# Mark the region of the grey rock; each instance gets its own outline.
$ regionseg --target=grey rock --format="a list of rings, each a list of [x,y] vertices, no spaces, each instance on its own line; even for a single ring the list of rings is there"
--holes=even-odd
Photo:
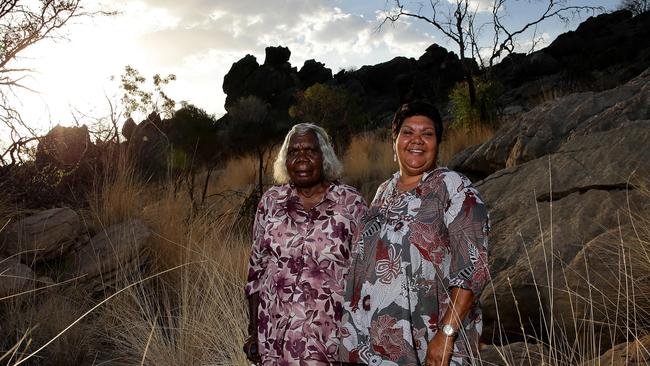
[[[30,264],[34,262],[46,261],[64,255],[75,243],[76,238],[80,235],[81,224],[79,215],[74,210],[67,208],[56,208],[37,213],[19,220],[6,228],[0,235],[0,243],[2,243],[2,250],[9,255],[19,255],[23,262]]]
[[[507,123],[496,132],[494,138],[475,149],[461,161],[454,162],[460,171],[482,172],[485,176],[504,168],[512,167],[558,151],[567,141],[593,133],[632,126],[638,124],[647,124],[650,120],[650,68],[643,73],[627,83],[616,88],[602,92],[590,92],[571,94],[552,102],[545,103]]]
[[[77,277],[84,287],[94,292],[102,289],[113,288],[122,281],[137,273],[146,260],[147,239],[152,235],[150,231],[140,220],[131,220],[108,228],[91,238],[88,244],[82,247],[73,257],[74,269],[69,277]]]
[[[493,281],[482,294],[486,324],[484,333],[489,340],[504,334],[511,340],[522,339],[522,325],[527,335],[542,334],[543,324],[553,321],[568,322],[573,319],[561,319],[575,313],[565,296],[567,283],[571,284],[585,279],[565,277],[566,270],[579,265],[575,262],[586,244],[613,228],[618,228],[629,209],[641,212],[650,208],[649,199],[635,188],[636,180],[650,176],[650,150],[641,148],[650,140],[650,125],[644,124],[622,129],[616,129],[578,137],[564,144],[553,154],[498,171],[476,185],[489,206],[493,228],[489,255]]]
[[[0,257],[0,299],[6,297],[17,294],[26,289],[33,283],[36,276],[31,268],[21,263],[16,258],[6,258]]]

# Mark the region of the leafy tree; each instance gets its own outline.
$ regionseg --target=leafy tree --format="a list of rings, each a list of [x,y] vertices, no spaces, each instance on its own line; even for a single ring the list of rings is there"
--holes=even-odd
[[[353,131],[357,131],[363,125],[363,119],[360,107],[355,99],[342,87],[316,83],[305,90],[296,94],[296,103],[290,107],[289,114],[292,118],[305,122],[310,122],[321,126],[326,129],[332,137],[335,147],[340,151],[346,146]]]
[[[409,3],[402,0],[394,0],[389,2],[395,6],[387,12],[383,24],[387,22],[395,22],[404,17],[417,19],[428,23],[458,47],[460,59],[463,64],[470,105],[474,105],[477,99],[474,81],[474,73],[472,65],[475,59],[483,69],[492,66],[501,59],[514,51],[518,38],[523,36],[527,31],[532,30],[547,19],[557,18],[568,22],[569,16],[589,12],[603,11],[603,7],[591,6],[572,6],[567,4],[567,0],[543,0],[547,8],[540,14],[525,22],[523,26],[518,29],[509,29],[503,22],[507,0],[491,0],[491,15],[487,21],[479,22],[477,2],[470,0],[430,0],[428,8],[419,2]],[[487,29],[491,32],[488,36],[482,37],[481,32]],[[538,39],[533,39],[533,45],[538,44]],[[489,40],[482,43],[481,39]]]
[[[229,148],[235,153],[242,153],[253,151],[256,153],[258,162],[258,197],[260,198],[264,191],[263,179],[265,168],[265,156],[270,154],[271,150],[277,143],[281,137],[284,129],[281,123],[276,123],[269,116],[269,105],[257,96],[250,95],[239,99],[228,109],[228,114],[231,119],[227,132]]]
[[[224,153],[223,149],[219,149],[223,136],[219,131],[216,118],[202,109],[190,104],[184,104],[167,122],[169,137],[172,147],[172,154],[171,159],[172,169],[181,173],[187,183],[189,198],[195,203],[195,180],[197,172],[201,169],[205,169],[206,175],[201,194],[200,203],[204,202],[207,192],[207,187],[212,173],[222,159]]]
[[[153,83],[153,90],[145,88],[146,78],[140,74],[138,70],[127,64],[124,72],[120,77],[120,87],[123,91],[123,95],[121,101],[125,109],[125,115],[129,117],[135,112],[140,112],[146,115],[150,112],[162,113],[163,117],[169,118],[173,115],[176,102],[172,99],[163,91],[163,87],[167,85],[172,81],[176,80],[176,75],[170,74],[165,77],[161,77],[160,74],[156,74],[152,77]]]
[[[450,93],[450,98],[454,119],[452,127],[468,129],[477,124],[481,124],[494,127],[496,125],[498,116],[498,108],[497,99],[503,90],[502,84],[494,80],[485,80],[475,77],[474,82],[476,86],[476,102],[473,106],[469,102],[468,89],[464,82],[457,83]]]

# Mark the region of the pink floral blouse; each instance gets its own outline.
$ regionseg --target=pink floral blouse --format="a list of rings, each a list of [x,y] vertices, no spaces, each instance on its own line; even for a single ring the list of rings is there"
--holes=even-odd
[[[256,214],[253,232],[253,244],[249,264],[248,281],[245,290],[247,296],[259,292],[260,304],[258,312],[258,339],[262,365],[327,365],[338,361],[339,332],[338,328],[342,307],[343,279],[349,265],[351,239],[366,209],[365,201],[354,188],[334,181],[330,186],[322,199],[316,206],[309,210],[304,209],[294,188],[289,185],[274,186],[263,195]]]
[[[418,187],[402,193],[396,188],[399,172],[380,186],[364,220],[359,226],[346,286],[344,308],[341,325],[341,360],[377,366],[423,365],[428,343],[439,329],[438,319],[446,313],[450,303],[450,288],[457,287],[473,290],[476,302],[463,322],[463,328],[455,341],[451,365],[473,364],[478,356],[478,345],[482,324],[478,298],[489,277],[487,262],[487,236],[489,228],[487,210],[478,193],[466,177],[443,167],[424,174]]]

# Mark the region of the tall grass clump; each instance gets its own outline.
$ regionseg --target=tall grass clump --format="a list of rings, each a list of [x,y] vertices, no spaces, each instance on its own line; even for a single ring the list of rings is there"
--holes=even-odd
[[[441,165],[447,165],[455,155],[463,150],[472,146],[486,142],[494,136],[494,129],[489,126],[478,124],[467,128],[452,126],[444,133],[442,142],[439,148],[438,159]]]
[[[142,200],[134,204],[130,215],[145,222],[153,234],[149,241],[148,259],[138,279],[125,273],[121,278],[123,292],[105,304],[98,320],[101,345],[96,351],[98,360],[116,365],[144,364],[149,365],[245,365],[245,358],[241,350],[248,320],[246,303],[243,293],[246,266],[250,244],[249,228],[238,227],[236,215],[226,214],[221,210],[208,207],[197,210],[191,203],[187,195],[178,194],[171,183],[160,187],[155,192],[141,195]],[[132,172],[125,170],[126,177],[115,177],[103,191],[112,194],[120,192],[127,196],[136,191],[139,183],[130,179]],[[122,211],[105,202],[94,215],[111,223],[122,217]],[[133,182],[133,187],[124,182]]]

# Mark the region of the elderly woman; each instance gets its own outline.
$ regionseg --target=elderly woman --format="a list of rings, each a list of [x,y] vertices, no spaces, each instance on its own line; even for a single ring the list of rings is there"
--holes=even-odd
[[[365,201],[355,189],[338,181],[342,167],[334,152],[328,136],[322,128],[311,124],[303,123],[294,126],[286,137],[274,165],[274,176],[279,185],[273,186],[262,197],[256,214],[253,232],[253,244],[249,263],[248,282],[245,289],[249,302],[250,318],[249,337],[244,346],[249,359],[261,365],[328,365],[338,361],[339,325],[342,308],[344,277],[349,265],[351,239],[358,223],[366,210]]]
[[[392,121],[392,134],[399,171],[380,186],[355,239],[357,243],[352,254],[352,261],[346,284],[344,310],[341,327],[341,357],[345,364],[392,365],[423,365],[428,366],[469,364],[478,357],[478,341],[482,326],[478,297],[488,279],[487,256],[488,215],[485,206],[469,180],[461,174],[436,166],[436,158],[443,131],[441,119],[435,108],[421,101],[403,105]]]

